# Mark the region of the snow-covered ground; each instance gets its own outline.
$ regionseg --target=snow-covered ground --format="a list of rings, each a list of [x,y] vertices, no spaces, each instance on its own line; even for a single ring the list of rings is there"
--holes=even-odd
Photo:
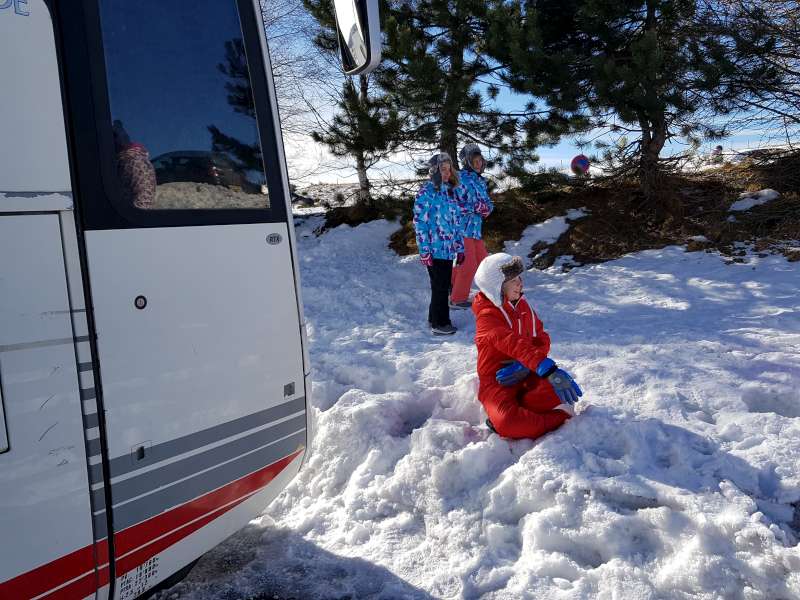
[[[318,238],[311,233],[321,217],[309,216],[298,229],[304,300],[309,327],[317,434],[309,464],[259,520],[205,557],[185,582],[162,595],[166,598],[398,599],[402,598],[661,599],[712,598],[784,600],[800,597],[800,265],[778,257],[749,256],[745,264],[727,264],[715,253],[688,253],[678,247],[642,252],[611,262],[570,270],[526,273],[527,294],[553,339],[553,357],[573,374],[584,389],[580,415],[538,441],[508,441],[488,432],[476,394],[474,322],[470,311],[452,313],[459,332],[451,338],[432,338],[426,330],[428,278],[415,257],[398,258],[386,245],[395,224],[377,221],[352,229],[344,225]]]
[[[543,222],[530,226],[524,231],[520,240],[506,241],[504,251],[512,255],[519,255],[523,257],[527,257],[532,247],[538,243],[544,243],[549,245],[557,241],[559,237],[567,231],[573,222],[588,215],[587,209],[571,209],[562,217],[553,217]]]
[[[760,191],[748,192],[744,192],[739,195],[739,200],[731,204],[729,208],[729,212],[737,212],[746,211],[756,206],[759,206],[773,200],[777,199],[780,195],[777,191],[770,189],[765,189]]]

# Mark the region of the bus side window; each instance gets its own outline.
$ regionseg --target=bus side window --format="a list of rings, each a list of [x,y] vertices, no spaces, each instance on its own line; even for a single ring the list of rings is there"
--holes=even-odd
[[[200,0],[187,12],[185,3],[156,0],[100,0],[100,16],[118,187],[122,197],[111,199],[141,209],[170,210],[205,209],[265,209],[270,207],[249,67],[236,0]]]

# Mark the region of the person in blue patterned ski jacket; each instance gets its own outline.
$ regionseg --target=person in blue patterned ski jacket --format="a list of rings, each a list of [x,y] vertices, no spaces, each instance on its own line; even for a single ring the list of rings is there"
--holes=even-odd
[[[433,333],[437,335],[450,335],[456,331],[450,320],[448,302],[448,295],[452,277],[453,259],[459,264],[464,261],[464,248],[460,206],[464,201],[465,190],[461,184],[451,158],[447,153],[442,152],[433,156],[429,162],[430,181],[424,184],[417,195],[413,211],[413,221],[416,232],[416,239],[421,261],[427,268],[431,286],[431,298],[429,308],[428,321]]]
[[[493,204],[489,196],[486,181],[482,176],[485,165],[479,145],[471,143],[464,146],[459,154],[464,168],[459,174],[466,193],[460,205],[462,214],[462,227],[464,231],[465,259],[453,270],[450,308],[463,309],[470,307],[469,295],[473,280],[478,267],[487,254],[482,238],[482,222],[493,211]]]

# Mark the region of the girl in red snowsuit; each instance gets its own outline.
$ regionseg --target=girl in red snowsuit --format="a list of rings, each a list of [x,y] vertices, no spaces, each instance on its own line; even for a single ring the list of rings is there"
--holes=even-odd
[[[536,374],[537,368],[547,359],[550,348],[550,338],[544,329],[541,321],[522,295],[521,275],[523,268],[521,259],[501,253],[492,255],[482,262],[475,279],[481,291],[473,301],[472,309],[476,317],[476,343],[478,351],[479,398],[489,418],[490,424],[500,436],[512,438],[536,438],[558,427],[574,414],[571,405],[563,403],[549,380]],[[496,378],[499,369],[515,360],[531,371],[521,382],[509,386],[500,385]]]

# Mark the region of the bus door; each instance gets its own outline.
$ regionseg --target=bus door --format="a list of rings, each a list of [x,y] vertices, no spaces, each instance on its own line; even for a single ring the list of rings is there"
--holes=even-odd
[[[189,3],[158,0],[85,0],[60,10],[68,49],[67,74],[83,231],[105,421],[114,565],[118,598],[133,598],[195,559],[256,516],[299,467],[307,441],[303,349],[286,186],[275,105],[263,47],[263,26],[257,0],[202,0]]]
[[[72,193],[53,19],[45,1],[14,2],[0,2],[0,97],[2,104],[0,111],[0,599],[55,598],[93,598],[109,577],[104,522],[94,531],[87,470],[100,462],[98,412],[94,399],[90,352],[75,238]],[[89,364],[88,374],[80,371],[80,364]]]

